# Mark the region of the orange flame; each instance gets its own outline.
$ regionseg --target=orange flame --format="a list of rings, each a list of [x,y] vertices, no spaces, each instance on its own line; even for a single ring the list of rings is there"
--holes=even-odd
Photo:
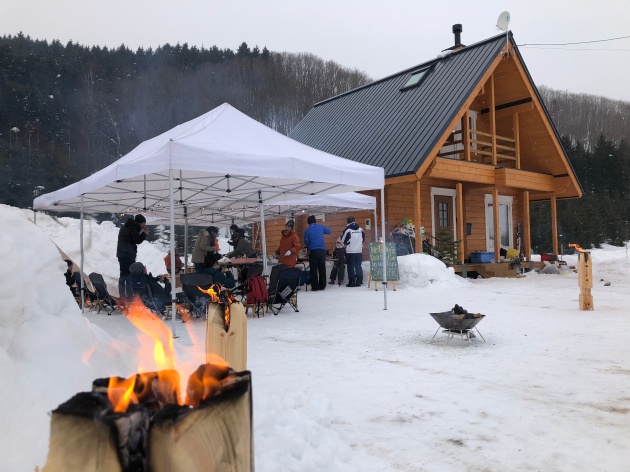
[[[580,244],[576,244],[570,243],[568,246],[573,248],[577,250],[575,251],[582,252],[587,252],[578,245]]]
[[[235,296],[220,284],[214,284],[206,290],[205,290],[200,287],[197,287],[200,291],[209,295],[212,302],[221,305],[224,312],[224,326],[225,332],[229,331],[231,319],[231,315],[229,306],[236,300]]]
[[[212,363],[200,366],[189,378],[186,403],[182,402],[179,392],[179,374],[176,369],[175,351],[170,331],[165,324],[144,305],[139,297],[135,297],[133,301],[127,305],[127,318],[153,341],[153,355],[157,372],[141,372],[126,379],[110,376],[108,387],[108,397],[116,413],[125,413],[131,404],[144,403],[144,399],[153,395],[162,404],[167,403],[184,404],[197,407],[201,401],[215,394],[221,389],[221,385],[230,370],[227,362],[218,356],[205,360]],[[216,291],[211,289],[218,302],[235,299],[233,296],[222,293],[220,284]],[[200,343],[192,334],[193,348]],[[182,314],[183,306],[177,305],[177,309]],[[147,337],[143,337],[140,342],[144,343]],[[140,365],[139,370],[144,370]],[[190,334],[194,330],[189,329]]]
[[[108,393],[108,397],[113,406],[114,412],[123,413],[126,411],[130,403],[138,404],[138,399],[134,391],[136,377],[135,375],[127,379],[120,379],[116,377],[109,377]]]

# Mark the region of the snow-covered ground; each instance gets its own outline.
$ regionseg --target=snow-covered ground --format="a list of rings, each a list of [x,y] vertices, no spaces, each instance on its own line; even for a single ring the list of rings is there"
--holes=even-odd
[[[593,289],[595,312],[579,311],[577,274],[568,270],[562,275],[531,274],[521,279],[462,280],[430,256],[416,255],[399,258],[401,278],[396,292],[387,292],[388,311],[383,310],[383,294],[366,288],[328,287],[324,292],[299,292],[299,314],[286,308],[277,316],[248,319],[248,367],[253,375],[256,471],[270,471],[621,471],[630,469],[630,362],[628,343],[630,328],[630,260],[625,248],[606,247],[592,252],[595,285]],[[3,300],[0,319],[0,372],[4,387],[0,396],[0,453],[3,471],[31,471],[45,463],[49,433],[49,412],[76,392],[89,390],[94,378],[112,375],[128,375],[136,370],[140,332],[121,314],[81,314],[63,280],[65,266],[51,240],[79,262],[78,220],[37,215],[37,227],[30,211],[0,205],[0,258],[4,263],[0,288]],[[86,272],[101,272],[113,291],[119,270],[115,254],[117,228],[111,223],[85,224]],[[459,340],[430,342],[438,326],[428,313],[448,310],[456,303],[487,316],[478,326],[486,341],[462,346]],[[200,364],[205,323],[196,320],[179,326],[176,346],[181,366]],[[142,243],[138,257],[154,274],[164,272],[164,248],[157,244]],[[577,262],[575,256],[566,256],[569,265]]]

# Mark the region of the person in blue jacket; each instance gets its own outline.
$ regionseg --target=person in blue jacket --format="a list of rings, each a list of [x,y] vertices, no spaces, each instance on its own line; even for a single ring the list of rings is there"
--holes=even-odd
[[[221,257],[219,254],[212,254],[212,253],[206,256],[206,261],[210,264],[202,269],[198,272],[211,275],[214,283],[219,283],[230,290],[237,285],[233,275],[226,266],[220,267],[218,262]]]
[[[309,260],[312,291],[323,290],[326,288],[325,246],[324,237],[325,234],[331,234],[331,230],[327,227],[319,224],[317,224],[315,215],[310,215],[307,221],[309,226],[304,233],[304,243],[309,251]]]

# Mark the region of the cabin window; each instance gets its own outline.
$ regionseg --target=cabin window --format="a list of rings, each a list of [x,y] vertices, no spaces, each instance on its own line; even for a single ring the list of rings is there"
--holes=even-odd
[[[438,202],[438,228],[440,229],[449,228],[449,210],[447,202]]]
[[[403,91],[415,87],[417,87],[428,73],[431,67],[426,68],[419,71],[413,72],[405,84],[400,90]]]

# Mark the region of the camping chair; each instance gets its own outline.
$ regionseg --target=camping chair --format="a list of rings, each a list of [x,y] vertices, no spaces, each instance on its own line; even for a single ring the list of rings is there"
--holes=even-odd
[[[111,315],[113,311],[117,309],[117,300],[108,293],[107,286],[101,274],[93,272],[89,274],[89,278],[94,290],[94,294],[95,299],[94,306],[97,310],[97,314],[100,314],[101,309],[105,309],[108,315]]]
[[[136,296],[139,296],[141,300],[147,308],[159,316],[163,316],[165,311],[161,304],[156,301],[148,284],[146,274],[141,273],[139,274],[132,273],[132,274],[127,275],[125,282],[126,292],[127,296],[132,298]]]
[[[287,268],[281,264],[273,267],[270,275],[268,292],[269,296],[267,304],[268,310],[269,308],[276,316],[287,303],[293,308],[295,312],[299,312],[297,305],[297,294],[299,287],[301,273],[300,269],[294,268]]]
[[[186,274],[181,274],[180,279],[182,289],[182,293],[178,294],[178,298],[181,297],[181,302],[189,305],[191,314],[198,318],[205,316],[208,303],[210,299],[210,296],[201,292],[199,288],[206,290],[213,284],[213,279],[211,275],[198,273],[188,273]]]

